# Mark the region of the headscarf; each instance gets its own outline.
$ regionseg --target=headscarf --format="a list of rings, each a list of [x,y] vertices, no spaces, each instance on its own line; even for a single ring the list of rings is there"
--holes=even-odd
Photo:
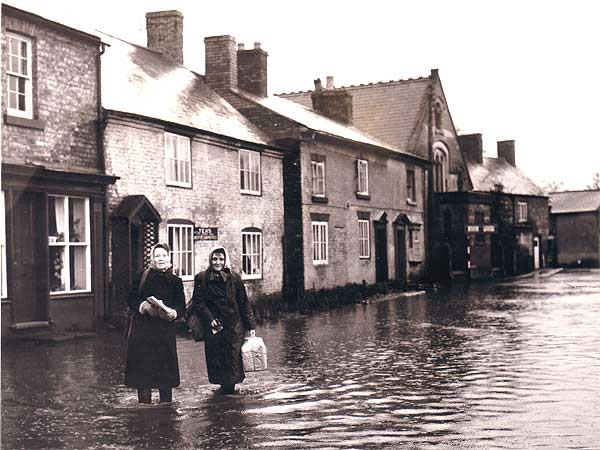
[[[150,268],[160,272],[168,272],[172,269],[172,265],[170,262],[167,267],[163,269],[159,269],[159,268],[155,266],[154,257],[154,253],[157,248],[161,248],[165,250],[169,255],[170,253],[170,248],[168,244],[166,243],[157,243],[152,247],[151,252],[151,257]]]
[[[209,267],[212,268],[212,257],[215,252],[219,250],[219,251],[225,255],[225,258],[224,269],[226,268],[230,269],[230,262],[227,250],[222,246],[215,246],[209,251],[208,258]]]

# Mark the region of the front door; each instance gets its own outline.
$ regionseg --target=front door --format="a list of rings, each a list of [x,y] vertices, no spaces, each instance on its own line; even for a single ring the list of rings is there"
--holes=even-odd
[[[405,232],[403,228],[397,228],[396,231],[396,280],[403,282],[406,282],[406,247]]]
[[[388,267],[387,244],[386,222],[375,221],[375,246],[376,268],[376,282],[380,282],[388,280]]]
[[[539,249],[540,251],[539,242],[539,237],[535,237],[533,240],[534,252],[534,270],[538,270],[540,266],[540,254]]]
[[[48,266],[46,248],[43,241],[46,235],[44,228],[45,224],[45,209],[44,195],[40,193],[29,192],[15,193],[12,211],[12,250],[13,256],[10,268],[12,275],[12,291],[10,295],[13,301],[16,323],[47,320],[48,292],[47,286],[48,272]]]

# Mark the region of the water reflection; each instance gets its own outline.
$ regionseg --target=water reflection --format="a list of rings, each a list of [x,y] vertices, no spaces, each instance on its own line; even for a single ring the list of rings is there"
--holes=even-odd
[[[270,371],[250,373],[235,397],[214,395],[215,386],[208,385],[202,346],[186,338],[178,339],[182,384],[174,393],[176,403],[138,407],[135,392],[122,386],[124,337],[110,333],[95,340],[54,346],[2,347],[2,448],[10,448],[304,448],[523,448],[535,446],[554,448],[594,448],[600,437],[598,422],[600,399],[600,358],[597,351],[600,340],[600,293],[590,288],[600,271],[588,277],[566,273],[551,280],[531,280],[509,288],[487,284],[464,286],[419,297],[402,298],[351,306],[326,313],[285,318],[257,330],[268,346]],[[564,287],[574,277],[587,288],[582,291]]]

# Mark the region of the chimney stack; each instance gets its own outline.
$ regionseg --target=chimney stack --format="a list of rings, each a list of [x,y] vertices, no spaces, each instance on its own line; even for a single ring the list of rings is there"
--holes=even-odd
[[[353,118],[352,96],[345,89],[335,89],[333,86],[333,77],[327,76],[327,88],[324,90],[320,79],[314,80],[315,88],[311,96],[313,109],[329,118],[345,124],[352,124]]]
[[[152,12],[146,14],[147,44],[148,48],[159,52],[179,64],[183,64],[183,15],[179,11],[173,10],[168,11]]]
[[[483,163],[482,137],[481,133],[477,133],[473,134],[462,135],[458,136],[458,140],[460,148],[467,161],[474,163],[481,164]]]
[[[503,158],[510,164],[516,168],[515,149],[515,140],[505,140],[503,141],[497,141],[497,152],[498,158]]]
[[[238,87],[238,62],[235,38],[228,35],[207,37],[204,39],[205,47],[205,80],[206,84],[218,91],[219,90],[227,90]]]
[[[267,97],[267,61],[268,53],[261,49],[261,42],[255,42],[253,49],[245,50],[243,44],[238,44],[237,59],[237,76],[239,89],[243,90],[260,97]]]

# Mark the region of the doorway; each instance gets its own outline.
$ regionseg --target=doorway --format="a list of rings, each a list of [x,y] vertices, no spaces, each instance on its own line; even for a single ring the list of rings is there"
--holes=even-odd
[[[534,270],[538,270],[540,267],[540,254],[539,237],[535,237],[533,240],[534,254]]]
[[[388,267],[387,244],[387,221],[374,221],[375,235],[375,247],[376,269],[376,282],[388,281]]]
[[[396,280],[406,284],[407,279],[406,274],[407,261],[406,256],[406,247],[405,228],[396,227],[395,240],[396,266]]]

